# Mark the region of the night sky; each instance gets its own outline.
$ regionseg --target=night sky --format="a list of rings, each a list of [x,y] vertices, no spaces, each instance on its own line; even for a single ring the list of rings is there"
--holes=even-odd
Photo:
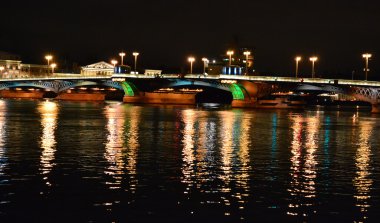
[[[139,64],[146,68],[163,68],[167,71],[180,71],[182,67],[188,66],[186,59],[190,54],[198,58],[197,69],[201,68],[200,58],[204,56],[212,59],[224,54],[231,44],[254,47],[255,68],[259,73],[285,75],[294,72],[294,56],[299,55],[303,56],[303,60],[300,64],[300,71],[305,75],[310,73],[311,67],[308,57],[314,54],[321,58],[316,65],[317,75],[325,74],[351,78],[351,74],[354,69],[358,76],[363,75],[364,61],[360,55],[364,52],[371,52],[373,56],[370,62],[371,76],[380,75],[380,2],[375,0],[346,1],[340,0],[322,0],[318,1],[300,0],[236,0],[232,1],[218,0],[116,0],[109,1],[92,0],[36,1],[6,1],[1,3],[1,12],[0,50],[20,55],[24,63],[45,63],[43,56],[48,52],[52,52],[62,64],[76,62],[81,65],[85,65],[103,60],[108,61],[122,50],[127,52],[126,62],[132,64],[133,58],[130,53],[135,50],[140,52]]]

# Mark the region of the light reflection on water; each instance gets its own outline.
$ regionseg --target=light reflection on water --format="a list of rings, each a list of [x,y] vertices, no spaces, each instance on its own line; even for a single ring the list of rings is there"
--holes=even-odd
[[[141,107],[133,107],[127,110],[127,109],[119,104],[111,104],[106,106],[104,112],[107,119],[107,125],[106,127],[108,132],[107,137],[107,141],[105,145],[105,152],[104,156],[109,164],[104,173],[111,176],[113,180],[109,182],[106,182],[110,189],[121,189],[123,179],[127,179],[128,183],[128,188],[125,188],[126,191],[131,191],[131,193],[135,193],[137,184],[136,174],[137,174],[136,168],[138,147],[139,147],[139,128]]]
[[[370,200],[371,196],[370,194],[373,182],[374,181],[370,178],[371,172],[371,150],[370,139],[373,132],[373,128],[374,122],[365,120],[359,123],[359,137],[358,148],[356,152],[355,157],[356,175],[353,181],[354,186],[356,191],[354,197],[356,200],[356,205],[359,209],[360,213],[360,218],[357,222],[361,222],[368,218],[367,213],[370,206]]]
[[[182,116],[184,124],[183,135],[183,150],[182,183],[187,185],[184,192],[189,200],[193,193],[200,193],[204,194],[205,200],[201,200],[199,203],[209,205],[222,204],[227,207],[230,207],[232,202],[240,210],[244,210],[244,205],[249,195],[249,180],[251,168],[249,151],[250,145],[250,132],[252,115],[241,112],[221,111],[216,113],[217,116],[212,117],[207,117],[207,113],[193,110],[184,110]],[[225,211],[224,215],[229,216],[231,211]],[[219,124],[214,121],[215,118],[219,119]],[[218,154],[220,154],[220,162],[218,159]],[[215,148],[220,144],[220,149]],[[220,126],[219,130],[215,126]]]
[[[55,136],[57,125],[57,119],[59,111],[59,108],[56,102],[52,101],[46,101],[38,103],[38,110],[41,116],[41,120],[42,134],[40,140],[40,145],[42,152],[40,159],[40,170],[44,180],[47,186],[52,186],[48,176],[55,164],[54,161],[56,149],[56,141]]]
[[[7,158],[5,154],[6,150],[5,144],[6,138],[6,130],[7,122],[6,124],[7,119],[6,118],[7,114],[6,107],[6,101],[0,100],[0,177],[5,174],[4,173],[3,171],[5,167],[6,169],[7,159]]]
[[[290,184],[291,187],[288,190],[293,198],[291,203],[289,205],[289,209],[288,214],[297,216],[306,217],[311,214],[315,213],[314,206],[316,194],[315,181],[317,174],[316,165],[318,164],[316,160],[316,151],[318,147],[318,133],[320,121],[320,117],[317,116],[313,117],[305,117],[296,115],[298,116],[291,117],[292,123],[293,138],[291,146],[291,151],[292,155],[291,160],[291,174],[292,180]]]
[[[193,108],[175,108],[125,105],[121,103],[81,104],[51,101],[22,102],[0,100],[0,190],[5,192],[0,195],[7,204],[0,206],[0,215],[22,210],[32,214],[35,210],[25,208],[25,200],[32,201],[41,210],[50,206],[52,215],[63,215],[58,210],[69,212],[75,209],[83,221],[122,221],[135,218],[137,222],[169,221],[174,222],[202,222],[208,221],[235,222],[240,220],[244,222],[286,220],[293,221],[329,221],[330,217],[343,216],[344,221],[371,221],[378,215],[374,210],[380,203],[379,198],[372,194],[379,189],[375,173],[379,167],[378,149],[379,141],[376,132],[380,125],[377,118],[364,113],[309,111],[295,113],[286,111],[225,109],[204,110]],[[20,184],[20,178],[25,184],[34,185],[26,190]],[[40,191],[44,192],[43,198],[38,197]],[[28,129],[20,128],[27,125]]]

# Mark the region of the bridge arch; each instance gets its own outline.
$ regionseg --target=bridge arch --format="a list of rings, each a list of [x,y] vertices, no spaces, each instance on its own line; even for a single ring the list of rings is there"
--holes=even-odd
[[[44,89],[48,91],[52,91],[56,93],[57,89],[56,85],[54,81],[34,81],[32,82],[9,82],[1,83],[0,86],[0,90],[11,89],[16,88],[29,87]]]
[[[123,90],[122,86],[118,83],[120,82],[108,81],[96,81],[87,80],[83,81],[79,81],[75,82],[69,81],[61,81],[58,88],[58,93],[65,91],[69,89],[78,87],[87,86],[102,86],[111,87],[116,89]]]

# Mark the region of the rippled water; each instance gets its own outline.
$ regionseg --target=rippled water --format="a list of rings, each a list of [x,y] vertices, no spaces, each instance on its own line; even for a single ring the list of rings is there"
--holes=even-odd
[[[0,222],[74,222],[232,222],[337,221],[344,222],[375,221],[380,217],[379,148],[380,115],[354,111],[319,111],[257,110],[180,107],[170,106],[133,106],[115,102],[89,103],[23,100],[0,100]]]

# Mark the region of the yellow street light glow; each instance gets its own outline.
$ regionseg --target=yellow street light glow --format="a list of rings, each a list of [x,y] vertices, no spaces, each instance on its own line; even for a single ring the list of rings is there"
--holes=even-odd
[[[246,62],[245,71],[245,75],[248,75],[248,63],[249,55],[251,55],[251,52],[249,51],[244,51],[243,53],[246,57],[246,61],[245,64]]]
[[[111,63],[113,64],[114,68],[118,62],[117,60],[111,60]]]
[[[203,63],[204,61],[203,68],[203,74],[206,74],[206,66],[209,62],[210,61],[206,58],[202,58]]]
[[[49,67],[50,63],[50,60],[54,59],[53,58],[53,56],[51,55],[46,55],[45,58],[47,61]]]
[[[229,50],[228,52],[227,50],[227,54],[229,57],[229,66],[231,66],[232,55],[234,54],[234,51]]]
[[[189,57],[188,60],[190,63],[190,74],[192,74],[192,69],[193,63],[195,60],[195,58],[193,57]]]
[[[123,58],[126,54],[124,52],[120,52],[119,55],[121,58],[121,65],[123,65]]]
[[[312,57],[309,58],[309,59],[312,63],[312,77],[313,79],[315,75],[314,64],[318,59],[318,57],[314,56]]]
[[[140,54],[137,52],[133,52],[132,56],[133,55],[135,57],[134,60],[135,64],[134,62],[134,68],[135,74],[137,72],[136,67],[137,69],[137,56]]]
[[[361,55],[363,56],[361,57],[366,58],[371,58],[372,56],[372,54],[366,53]]]
[[[369,69],[368,68],[368,64],[369,58],[373,57],[371,56],[373,55],[369,53],[366,53],[362,54],[362,56],[365,60],[365,77],[367,82],[368,78],[368,73]]]
[[[50,65],[52,69],[52,73],[54,73],[54,69],[58,66],[57,65],[56,63],[53,63]]]
[[[310,57],[309,60],[313,62],[317,61],[318,59],[318,57]]]
[[[296,73],[296,79],[298,76],[298,64],[300,60],[301,62],[302,58],[299,56],[298,55],[295,59],[296,63],[296,70],[295,75]]]

